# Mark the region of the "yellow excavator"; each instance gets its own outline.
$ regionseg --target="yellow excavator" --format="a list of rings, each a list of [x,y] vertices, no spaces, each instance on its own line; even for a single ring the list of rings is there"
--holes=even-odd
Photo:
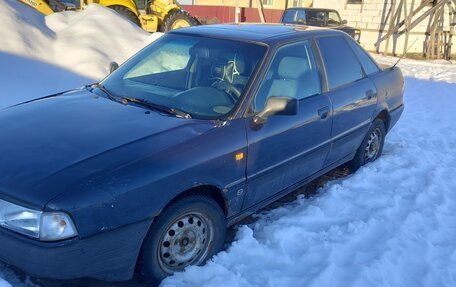
[[[157,32],[155,31],[166,32],[178,28],[191,26],[199,24],[198,20],[190,15],[187,11],[183,10],[176,0],[17,0],[23,3],[34,8],[45,15],[63,11],[79,11],[85,9],[89,4],[96,3],[114,10],[127,19],[141,27],[148,32]]]

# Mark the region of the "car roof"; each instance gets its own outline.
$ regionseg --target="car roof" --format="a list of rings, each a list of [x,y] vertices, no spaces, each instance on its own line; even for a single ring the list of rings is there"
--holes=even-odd
[[[293,8],[288,8],[284,11],[293,10],[302,10],[319,11],[334,11],[339,12],[335,9],[325,8],[306,7],[291,7]]]
[[[182,34],[204,36],[208,37],[229,39],[241,41],[246,41],[261,42],[267,44],[297,37],[300,37],[305,34],[309,35],[332,34],[339,34],[342,32],[321,27],[313,27],[304,25],[282,24],[260,24],[244,23],[236,24],[222,24],[197,26],[182,28],[168,32],[174,34]]]

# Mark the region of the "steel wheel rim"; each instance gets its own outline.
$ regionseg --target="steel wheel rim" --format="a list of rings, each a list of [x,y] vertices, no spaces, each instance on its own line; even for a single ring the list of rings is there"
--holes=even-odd
[[[212,241],[214,236],[213,231],[214,230],[213,223],[206,215],[200,212],[188,212],[170,224],[160,238],[158,252],[158,261],[163,270],[169,274],[179,271],[190,265],[198,265],[203,263],[209,251],[209,245]]]
[[[368,139],[365,151],[365,158],[366,162],[374,160],[378,155],[380,148],[380,139],[381,135],[380,130],[379,128],[376,128],[370,135]]]
[[[171,28],[173,30],[179,28],[189,27],[190,25],[191,24],[187,21],[182,19],[178,19],[180,20],[176,20],[173,24]]]

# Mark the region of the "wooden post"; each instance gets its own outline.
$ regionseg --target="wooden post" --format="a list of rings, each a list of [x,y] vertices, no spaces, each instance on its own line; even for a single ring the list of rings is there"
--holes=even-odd
[[[377,41],[376,45],[380,45],[380,43],[386,39],[391,35],[394,33],[395,33],[405,24],[405,20],[399,23],[392,29],[388,31],[386,35],[382,36],[378,42]],[[431,0],[425,0],[427,1],[423,1],[422,4],[409,15],[410,19],[410,20],[425,7],[433,1]],[[413,28],[409,28],[410,31]]]
[[[439,2],[433,7],[424,13],[410,24],[410,29],[412,29],[426,18],[433,13],[438,9],[442,7],[446,2],[446,0],[442,0]],[[404,33],[404,31],[402,31],[398,33],[400,35]]]
[[[447,60],[451,59],[452,44],[452,40],[455,33],[456,19],[456,0],[453,0],[453,3],[448,3],[450,12],[450,18],[449,16],[450,26],[450,31],[448,37],[448,45],[446,53],[447,54],[446,57]],[[454,8],[453,6],[454,4]]]
[[[430,19],[431,23],[426,32],[427,39],[426,40],[426,49],[425,56],[428,60],[430,58],[432,49],[432,41],[434,37],[433,38],[432,32],[433,28],[436,24],[436,12],[433,12],[430,17],[431,17]]]
[[[257,8],[259,13],[260,19],[262,23],[265,23],[265,19],[263,3],[262,0],[257,0]]]
[[[405,29],[406,33],[404,43],[403,57],[405,58],[406,57],[406,53],[408,48],[409,34],[410,31],[409,28],[411,21],[411,17],[409,17],[408,12],[407,5],[408,7],[407,1],[404,1],[404,9],[405,25]],[[412,12],[414,8],[415,0],[412,0],[410,10]],[[412,15],[412,14],[413,13],[409,14]]]
[[[415,0],[412,0],[412,5],[409,11],[408,7],[407,0],[401,0],[397,6],[397,0],[392,0],[391,9],[391,17],[389,20],[389,26],[386,34],[381,37],[376,43],[377,50],[379,50],[382,41],[386,40],[384,52],[383,54],[387,54],[391,37],[395,35],[399,36],[405,33],[404,49],[403,53],[404,57],[408,48],[409,35],[411,30],[428,17],[430,17],[431,25],[427,31],[427,35],[425,56],[429,58],[434,56],[441,57],[442,45],[451,47],[451,39],[455,32],[455,27],[451,25],[449,36],[443,35],[439,29],[443,24],[445,4],[450,5],[450,13],[454,12],[456,13],[456,0],[441,0],[437,1],[429,0],[422,0],[418,8],[414,9]],[[413,19],[419,12],[430,4],[433,6],[423,13],[414,20]],[[402,18],[399,13],[403,8],[405,16],[404,20],[397,22]],[[456,14],[453,14],[453,18],[451,21],[456,21]],[[400,32],[401,27],[405,25],[405,28]],[[446,54],[451,54],[451,52],[446,52]],[[445,48],[447,51],[449,48]]]
[[[390,20],[389,25],[388,32],[387,32],[389,35],[386,39],[385,49],[383,55],[385,55],[388,53],[388,49],[390,40],[390,36],[394,33],[391,33],[396,18],[398,13],[398,8],[396,11],[396,0],[393,0],[391,6],[391,11],[392,11]],[[401,0],[401,4],[402,2],[404,0]]]
[[[235,23],[239,23],[239,0],[236,0],[235,3]]]
[[[429,38],[427,42],[427,45],[426,58],[435,58],[436,54],[438,59],[439,54],[440,53],[435,51],[440,49],[439,40],[440,42],[440,40],[437,29],[442,19],[444,11],[444,5],[442,5],[440,9],[436,10],[433,14],[433,21],[429,30],[428,33],[430,33]]]

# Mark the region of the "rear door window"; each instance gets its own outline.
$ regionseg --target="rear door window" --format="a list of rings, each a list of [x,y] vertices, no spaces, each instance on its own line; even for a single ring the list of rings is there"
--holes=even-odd
[[[329,89],[333,89],[358,80],[363,78],[364,74],[361,66],[352,49],[342,36],[331,36],[327,37],[323,37],[317,38],[317,43],[318,43],[325,67],[328,80]]]
[[[297,10],[296,16],[294,20],[296,22],[294,23],[300,24],[304,24],[306,23],[305,12],[304,10]]]

